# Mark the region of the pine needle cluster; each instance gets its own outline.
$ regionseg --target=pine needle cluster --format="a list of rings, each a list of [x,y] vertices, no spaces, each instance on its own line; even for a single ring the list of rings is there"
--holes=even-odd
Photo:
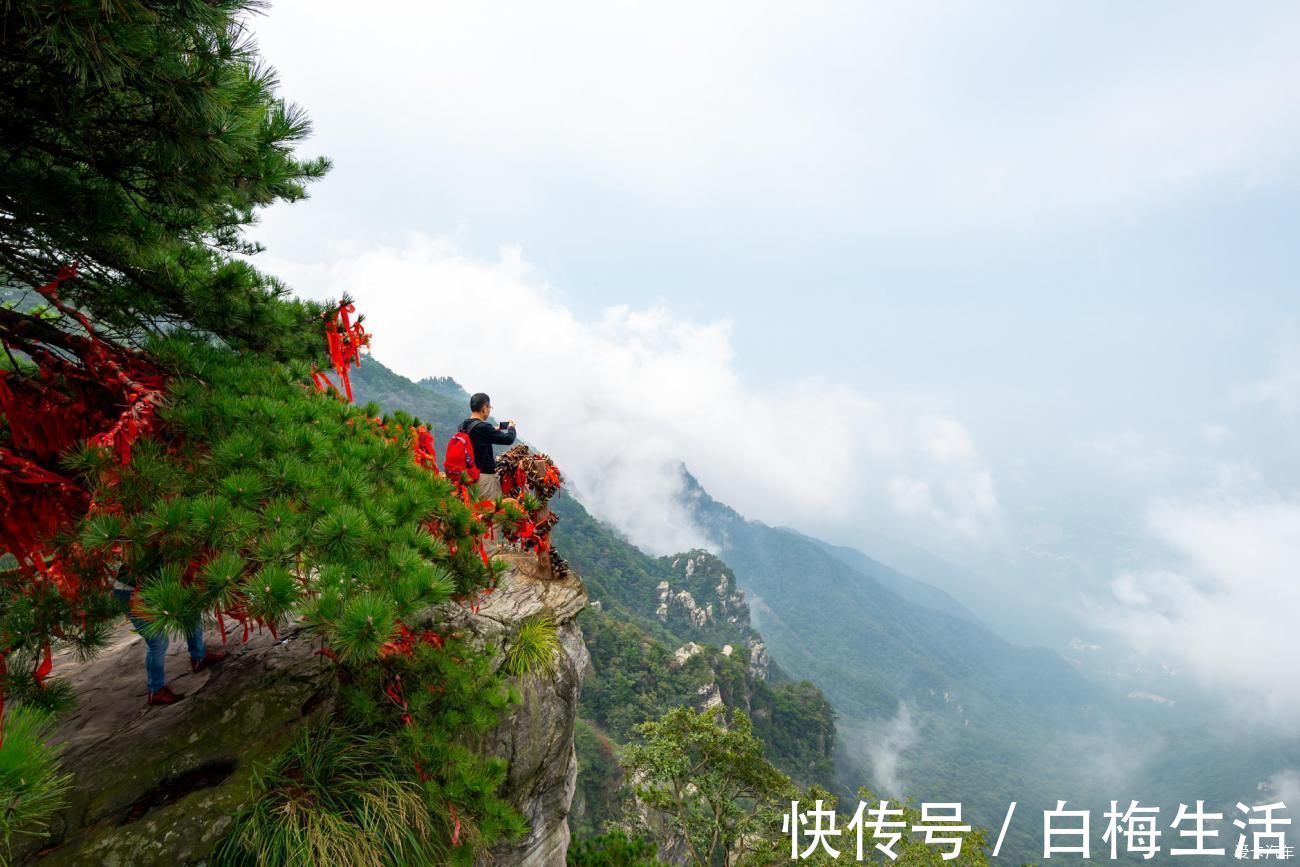
[[[178,327],[199,328],[239,348],[251,348],[281,358],[309,358],[319,353],[320,317],[327,306],[293,299],[281,283],[259,272],[240,255],[259,249],[241,236],[259,206],[304,198],[307,185],[329,171],[328,159],[299,159],[293,150],[311,131],[306,112],[278,96],[275,70],[259,58],[246,19],[263,5],[257,0],[68,0],[8,0],[0,10],[0,286],[38,287],[71,261],[80,262],[80,277],[66,288],[66,297],[116,336],[132,339]],[[23,324],[15,314],[6,318],[16,327]]]
[[[505,759],[483,755],[477,744],[519,695],[492,667],[490,656],[451,636],[442,647],[421,643],[410,655],[396,654],[385,663],[346,670],[340,713],[327,724],[303,730],[285,754],[254,780],[254,803],[236,816],[234,827],[215,852],[214,863],[223,867],[342,863],[395,867],[402,865],[471,865],[487,846],[527,834],[527,822],[498,794],[508,772]]]
[[[300,370],[175,335],[151,346],[155,357],[175,374],[162,410],[166,436],[140,442],[130,466],[109,463],[101,452],[88,448],[74,462],[99,474],[96,500],[105,506],[85,520],[75,540],[86,555],[120,556],[122,581],[139,586],[134,613],[145,621],[144,634],[184,634],[202,621],[276,626],[294,617],[319,634],[341,663],[358,664],[376,660],[401,621],[459,594],[470,593],[493,582],[494,573],[473,551],[474,539],[486,529],[446,480],[414,464],[406,437],[394,434],[403,419],[377,420],[360,409],[308,389]]]
[[[0,862],[8,863],[11,843],[20,836],[40,836],[46,830],[49,820],[63,805],[63,797],[70,784],[70,776],[59,773],[57,750],[44,743],[52,724],[52,715],[40,709],[21,705],[11,708],[6,714],[5,740],[0,747],[0,832]]]

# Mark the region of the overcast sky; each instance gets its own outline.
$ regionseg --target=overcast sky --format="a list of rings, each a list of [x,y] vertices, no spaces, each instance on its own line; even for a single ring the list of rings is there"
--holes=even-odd
[[[279,2],[254,23],[264,53],[317,128],[305,152],[330,155],[337,167],[306,202],[269,211],[255,235],[269,247],[260,264],[305,295],[354,294],[375,335],[374,356],[408,376],[453,375],[470,390],[486,390],[529,439],[550,449],[591,507],[655,553],[706,542],[672,507],[675,461],[683,460],[713,494],[750,516],[855,545],[888,562],[925,549],[954,564],[949,585],[1008,637],[1064,648],[1070,637],[1151,654],[1271,712],[1300,720],[1300,686],[1287,668],[1300,654],[1300,459],[1300,322],[1297,318],[1300,184],[1300,5],[1116,3],[377,3]]]

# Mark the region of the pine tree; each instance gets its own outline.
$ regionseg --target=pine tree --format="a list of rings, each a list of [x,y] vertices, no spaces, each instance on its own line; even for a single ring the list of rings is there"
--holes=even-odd
[[[57,3],[15,0],[0,7],[0,285],[23,289],[41,286],[67,264],[79,263],[78,279],[66,287],[67,300],[88,312],[114,336],[132,338],[178,326],[203,329],[236,348],[252,348],[280,357],[308,358],[317,354],[321,306],[288,299],[286,288],[233,254],[257,251],[241,234],[260,206],[303,198],[306,186],[330,168],[327,159],[299,159],[293,149],[311,130],[305,112],[277,97],[275,72],[258,58],[245,21],[261,4],[253,0],[68,0]],[[32,320],[4,310],[0,322],[7,330],[35,334]]]
[[[493,647],[480,652],[418,622],[422,611],[494,586],[502,567],[487,556],[482,539],[492,520],[510,529],[524,516],[494,503],[477,503],[431,467],[431,440],[418,419],[352,406],[345,371],[367,339],[348,304],[303,303],[239,256],[258,250],[241,235],[261,206],[298,199],[329,167],[325,159],[300,159],[293,150],[310,129],[306,115],[277,96],[275,75],[257,55],[245,25],[254,0],[73,0],[51,3],[16,0],[0,7],[0,286],[11,300],[0,308],[0,668],[0,698],[56,709],[71,698],[51,675],[50,650],[62,642],[91,654],[121,616],[107,592],[114,579],[139,587],[132,604],[147,633],[184,633],[201,621],[242,634],[295,619],[317,636],[337,668],[343,702],[328,731],[308,731],[261,779],[256,797],[222,850],[224,863],[298,863],[304,846],[362,863],[467,862],[483,845],[524,832],[524,822],[497,794],[505,767],[468,749],[461,736],[486,731],[518,695],[491,666]],[[0,767],[35,768],[42,780],[0,778],[0,798],[34,821],[48,815],[63,781],[26,726],[0,745]],[[307,769],[322,798],[300,796]],[[315,368],[319,363],[342,375],[337,387]],[[407,835],[395,846],[389,832],[400,825]]]

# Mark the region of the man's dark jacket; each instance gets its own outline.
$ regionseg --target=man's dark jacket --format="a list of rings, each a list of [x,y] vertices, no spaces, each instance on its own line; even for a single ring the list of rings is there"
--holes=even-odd
[[[517,432],[513,427],[502,430],[487,422],[471,417],[462,422],[458,430],[468,432],[472,445],[475,464],[481,473],[496,473],[496,465],[493,450],[493,444],[509,445],[515,442]]]

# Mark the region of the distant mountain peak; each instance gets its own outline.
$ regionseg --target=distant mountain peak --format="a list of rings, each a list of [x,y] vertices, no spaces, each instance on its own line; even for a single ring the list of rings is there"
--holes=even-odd
[[[441,395],[455,399],[468,401],[470,394],[456,380],[449,376],[435,377],[431,376],[420,379],[416,383],[419,387],[429,390]]]

